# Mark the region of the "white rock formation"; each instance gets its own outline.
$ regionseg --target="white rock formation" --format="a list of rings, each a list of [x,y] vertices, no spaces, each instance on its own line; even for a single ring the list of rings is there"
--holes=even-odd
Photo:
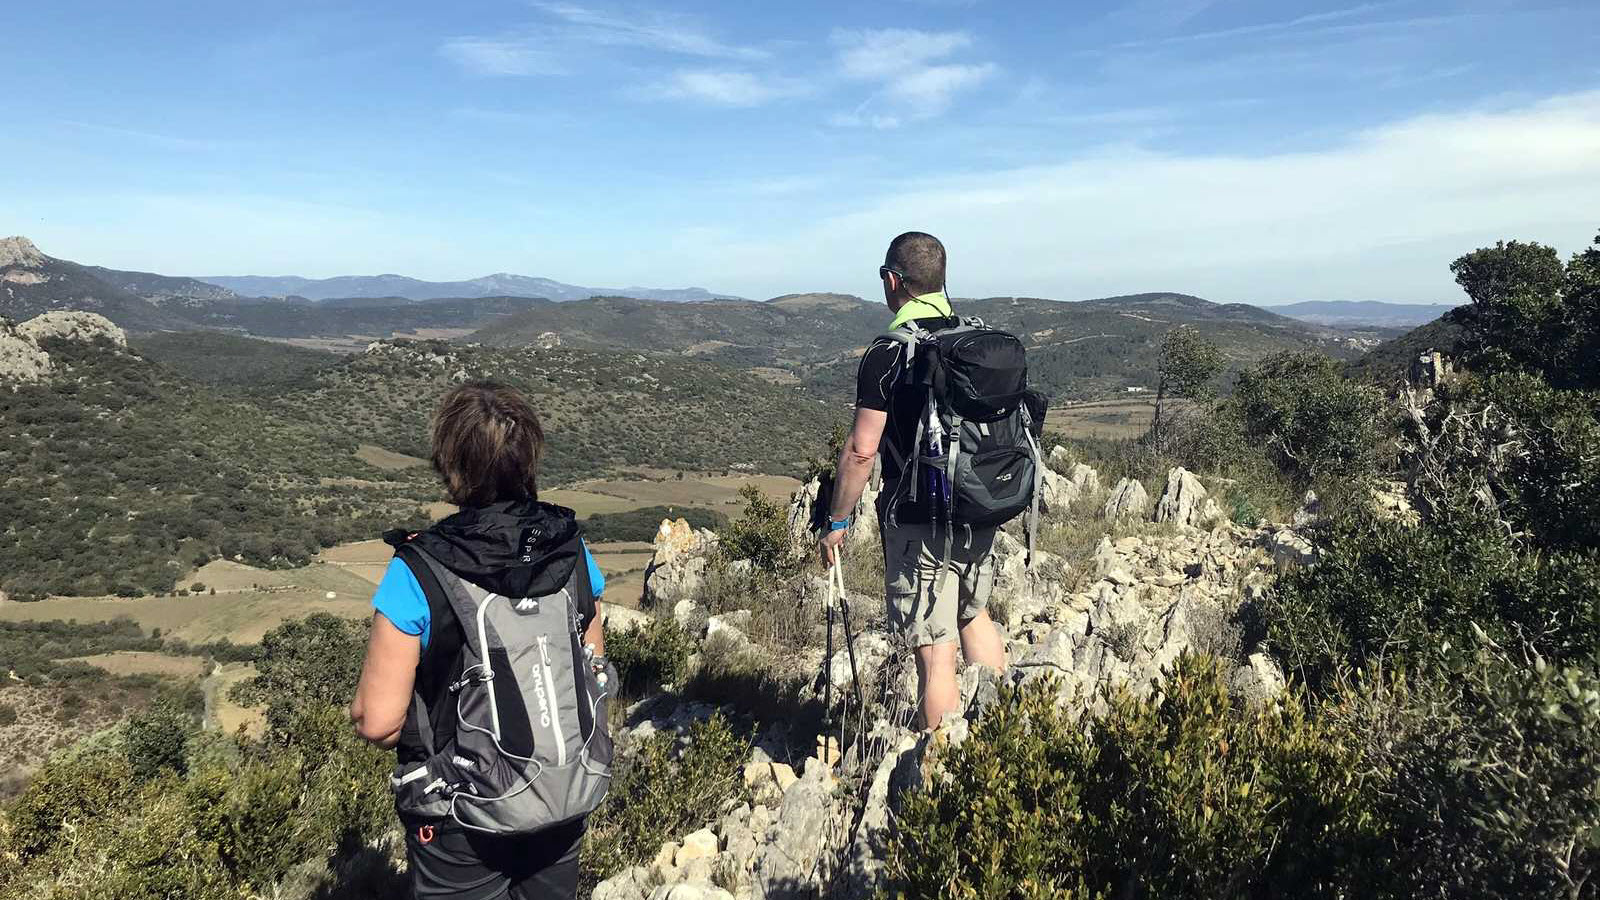
[[[1142,518],[1149,505],[1149,497],[1144,487],[1138,480],[1124,477],[1113,488],[1104,508],[1104,517],[1109,520],[1124,518]]]
[[[80,311],[55,311],[41,314],[23,323],[18,329],[19,333],[37,342],[50,338],[62,338],[91,342],[102,338],[121,348],[127,348],[126,332],[99,314]]]
[[[1198,478],[1182,467],[1174,467],[1169,471],[1167,488],[1156,507],[1153,521],[1201,527],[1220,517],[1220,511]]]

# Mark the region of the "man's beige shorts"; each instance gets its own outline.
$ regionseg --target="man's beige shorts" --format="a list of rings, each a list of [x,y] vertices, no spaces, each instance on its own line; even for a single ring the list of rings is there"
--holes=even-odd
[[[949,559],[942,564],[950,571],[942,592],[935,596],[944,545],[944,534],[930,525],[905,524],[884,528],[885,590],[890,629],[909,646],[918,647],[959,641],[959,628],[986,608],[993,590],[995,574],[993,554],[994,529],[972,530],[969,544],[966,529],[957,527]]]

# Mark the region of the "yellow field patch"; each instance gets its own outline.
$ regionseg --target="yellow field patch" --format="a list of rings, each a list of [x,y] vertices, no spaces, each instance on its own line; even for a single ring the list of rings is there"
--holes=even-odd
[[[1154,411],[1153,399],[1099,401],[1071,404],[1049,409],[1046,421],[1048,430],[1059,432],[1069,437],[1122,439],[1140,437],[1148,431]]]
[[[115,675],[153,675],[177,678],[196,678],[205,675],[204,660],[194,656],[177,656],[151,651],[114,651],[66,660],[81,662],[94,666]]]
[[[259,736],[265,729],[264,709],[240,706],[229,697],[234,686],[256,674],[255,666],[250,663],[227,663],[220,666],[217,672],[207,683],[212,723],[222,733],[232,735],[242,727],[248,736]]]
[[[370,616],[370,584],[360,591],[342,594],[333,600],[325,599],[323,592],[294,588],[269,591],[243,591],[183,597],[102,598],[54,597],[37,602],[0,604],[0,621],[76,620],[80,622],[110,621],[120,617],[129,617],[145,629],[160,628],[164,634],[201,644],[226,638],[236,643],[256,643],[269,630],[286,620],[302,618],[318,611],[358,620]]]
[[[178,582],[179,588],[188,588],[197,582],[219,594],[243,591],[267,591],[283,589],[300,589],[324,593],[333,592],[338,598],[351,593],[361,595],[370,593],[370,583],[339,566],[320,562],[293,569],[262,569],[231,560],[214,560]],[[382,542],[360,542],[365,544]]]
[[[389,471],[399,470],[428,465],[427,461],[419,458],[391,451],[375,445],[362,444],[357,447],[355,454],[357,458],[377,468]]]

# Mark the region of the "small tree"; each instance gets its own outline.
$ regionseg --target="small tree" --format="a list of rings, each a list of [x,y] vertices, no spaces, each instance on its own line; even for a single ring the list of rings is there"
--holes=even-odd
[[[1378,461],[1382,396],[1374,389],[1342,377],[1338,362],[1315,352],[1283,352],[1266,357],[1256,366],[1239,374],[1236,397],[1249,437],[1263,447],[1276,464],[1302,488],[1320,481],[1335,487],[1352,485],[1372,477]]]
[[[1151,427],[1151,438],[1158,453],[1166,449],[1172,416],[1167,406],[1170,399],[1203,400],[1215,395],[1213,381],[1222,371],[1226,361],[1219,347],[1190,326],[1180,326],[1169,331],[1163,340],[1158,361],[1158,386],[1155,411]]]

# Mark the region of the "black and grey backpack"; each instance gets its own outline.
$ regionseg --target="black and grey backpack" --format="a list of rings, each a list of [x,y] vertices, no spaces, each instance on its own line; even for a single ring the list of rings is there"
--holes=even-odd
[[[1043,466],[1039,445],[1048,399],[1028,386],[1026,352],[1020,340],[1012,334],[985,326],[980,319],[968,318],[953,327],[929,332],[914,321],[883,336],[904,345],[905,351],[898,388],[926,395],[917,423],[911,459],[901,459],[891,441],[884,443],[902,472],[885,509],[888,523],[896,525],[899,506],[924,501],[944,539],[944,559],[949,559],[957,529],[996,527],[1028,511],[1027,546],[1030,563],[1037,525]]]
[[[583,643],[583,611],[596,609],[580,540],[562,550],[577,560],[565,582],[539,597],[500,596],[460,577],[414,543],[398,543],[396,555],[410,566],[429,602],[433,636],[421,667],[401,749],[413,744],[409,759],[404,751],[391,781],[400,815],[421,820],[452,819],[468,829],[503,835],[526,834],[578,819],[593,811],[607,793],[614,749],[607,728],[607,698],[616,683],[615,671]]]

